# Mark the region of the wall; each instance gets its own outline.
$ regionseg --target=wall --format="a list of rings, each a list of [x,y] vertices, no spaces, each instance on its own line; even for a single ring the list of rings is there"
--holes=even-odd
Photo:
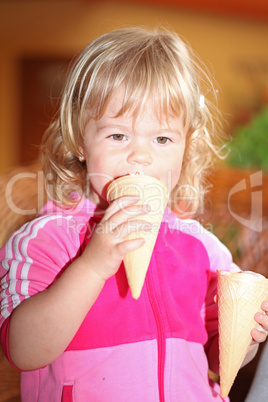
[[[221,88],[219,95],[219,104],[225,116],[231,120],[237,105],[242,103],[246,105],[253,102],[258,90],[258,85],[267,82],[268,50],[268,26],[264,22],[182,10],[176,7],[158,6],[108,1],[58,0],[22,1],[14,0],[0,2],[0,44],[1,48],[0,77],[0,172],[4,171],[18,163],[18,158],[19,108],[19,76],[18,61],[22,56],[60,55],[69,56],[80,51],[91,39],[111,29],[124,25],[142,24],[147,26],[162,25],[167,26],[175,30],[187,39],[204,61],[212,66],[215,72],[215,76]]]

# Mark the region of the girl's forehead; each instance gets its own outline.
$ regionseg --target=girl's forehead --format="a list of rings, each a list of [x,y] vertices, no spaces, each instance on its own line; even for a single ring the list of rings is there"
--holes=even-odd
[[[124,106],[124,105],[126,101],[126,93],[124,88],[120,88],[115,91],[112,94],[104,112],[104,114],[112,116],[118,115]]]
[[[181,116],[179,115],[174,116],[174,113],[162,110],[160,99],[157,99],[153,94],[145,99],[147,100],[142,104],[142,99],[135,99],[130,102],[124,88],[119,88],[112,94],[102,116],[104,118],[117,118],[121,117],[127,119],[134,119],[135,121],[141,119],[151,119],[160,123],[167,123],[171,120],[175,118],[179,118]]]

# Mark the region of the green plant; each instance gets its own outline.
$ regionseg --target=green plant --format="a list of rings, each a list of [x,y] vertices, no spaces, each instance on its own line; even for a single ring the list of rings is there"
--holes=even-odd
[[[227,159],[227,163],[241,167],[252,168],[258,168],[268,170],[268,106],[266,106],[257,114],[253,116],[252,120],[247,125],[239,126],[234,130],[234,137],[232,142],[227,146],[229,153]]]

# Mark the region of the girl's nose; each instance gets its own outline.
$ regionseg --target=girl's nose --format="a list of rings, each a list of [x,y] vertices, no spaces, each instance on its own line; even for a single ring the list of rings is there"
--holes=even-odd
[[[148,149],[147,149],[140,147],[132,150],[128,156],[128,162],[131,164],[141,164],[147,166],[151,164],[152,162],[152,157]]]

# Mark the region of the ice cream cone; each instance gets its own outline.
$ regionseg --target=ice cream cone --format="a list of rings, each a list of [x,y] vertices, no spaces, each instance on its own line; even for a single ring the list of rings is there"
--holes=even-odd
[[[237,374],[240,368],[252,339],[250,332],[253,328],[259,326],[254,319],[254,314],[261,310],[261,303],[268,298],[268,279],[262,276],[249,271],[233,272],[218,271],[218,298],[219,320],[219,347],[220,369],[220,383],[221,395],[223,398],[227,397]]]
[[[142,289],[153,250],[157,237],[162,219],[168,200],[168,191],[165,185],[158,180],[149,176],[136,174],[138,175],[129,175],[121,177],[110,184],[107,191],[107,198],[109,202],[125,195],[139,195],[140,199],[138,204],[150,205],[151,209],[149,213],[142,219],[152,224],[152,230],[139,232],[130,233],[126,239],[133,239],[139,237],[145,238],[145,242],[143,246],[127,254],[124,259],[124,263],[128,282],[131,292],[133,298],[138,299]]]

